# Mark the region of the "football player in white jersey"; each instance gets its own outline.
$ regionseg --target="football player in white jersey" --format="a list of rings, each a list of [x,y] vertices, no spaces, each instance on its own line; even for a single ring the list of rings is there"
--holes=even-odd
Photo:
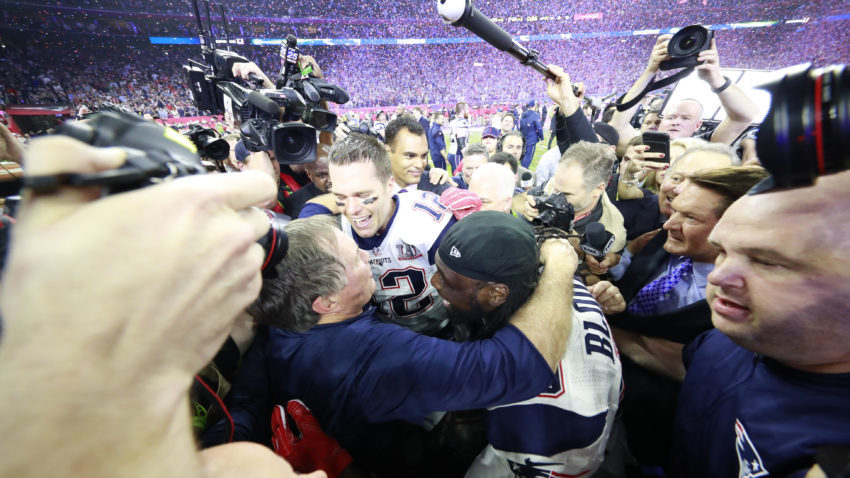
[[[597,302],[580,281],[573,280],[572,322],[566,349],[550,386],[532,399],[490,409],[487,434],[488,444],[466,473],[466,477],[486,477],[589,476],[602,463],[621,395],[621,364],[609,327]],[[438,271],[432,280],[444,300],[457,340],[476,340],[486,338],[505,325],[513,313],[522,306],[536,286],[537,269],[523,271],[517,264],[534,263],[533,257],[520,262],[504,253],[505,229],[528,227],[502,218],[514,218],[502,212],[480,211],[462,219],[460,223],[468,231],[462,238],[451,232],[439,248],[437,258]]]
[[[373,137],[360,134],[352,134],[345,139],[334,144],[329,154],[329,174],[333,185],[331,194],[316,198],[305,206],[300,217],[324,213],[342,213],[342,230],[355,239],[359,247],[369,253],[369,261],[377,286],[373,299],[381,317],[415,331],[436,336],[448,323],[442,299],[431,284],[431,278],[436,270],[434,257],[443,234],[455,221],[453,214],[434,194],[422,190],[392,195],[393,180],[388,152],[383,144]]]

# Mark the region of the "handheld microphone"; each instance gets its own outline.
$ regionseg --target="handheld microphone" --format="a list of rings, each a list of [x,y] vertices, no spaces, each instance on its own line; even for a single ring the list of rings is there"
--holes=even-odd
[[[514,40],[511,35],[483,14],[472,4],[472,0],[437,0],[438,11],[443,20],[455,26],[461,26],[478,36],[501,51],[505,51],[519,60],[523,65],[531,67],[551,80],[555,81],[556,77],[547,66],[538,60],[538,52],[525,47]]]
[[[584,235],[581,239],[579,248],[587,254],[591,255],[601,262],[613,246],[615,240],[614,235],[606,230],[602,224],[598,222],[593,222],[586,226]]]
[[[524,171],[520,178],[520,186],[523,188],[529,188],[533,186],[533,176],[531,172],[529,171]]]

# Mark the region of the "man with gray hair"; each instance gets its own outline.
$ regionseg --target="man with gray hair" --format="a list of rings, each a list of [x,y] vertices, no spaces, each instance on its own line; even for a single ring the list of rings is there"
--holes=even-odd
[[[574,220],[572,227],[579,234],[583,234],[587,225],[593,222],[600,222],[614,237],[614,243],[604,260],[598,261],[588,254],[586,258],[591,271],[596,274],[606,273],[608,268],[618,263],[620,254],[626,244],[626,232],[621,214],[608,198],[605,191],[612,174],[613,165],[616,159],[608,145],[581,141],[570,146],[561,158],[554,176],[541,187],[534,188],[527,192],[513,197],[513,211],[530,222],[540,215],[533,197],[538,195],[565,194],[567,201],[574,207]]]

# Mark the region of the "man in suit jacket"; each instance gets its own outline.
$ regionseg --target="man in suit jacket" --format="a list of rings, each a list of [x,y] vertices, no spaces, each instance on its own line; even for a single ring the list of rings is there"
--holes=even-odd
[[[678,349],[712,327],[710,310],[705,299],[707,277],[719,252],[708,240],[709,234],[728,206],[766,176],[766,171],[758,167],[727,167],[700,171],[675,188],[676,198],[671,202],[672,214],[663,227],[632,259],[626,271],[615,286],[605,281],[592,287],[591,291],[606,311],[610,323],[615,329],[615,338],[623,357],[623,373],[626,392],[622,406],[624,422],[628,431],[629,447],[641,463],[665,465],[671,442],[675,406],[679,383],[657,373],[663,370],[643,368],[643,337],[663,339],[663,346]]]
[[[423,128],[427,133],[430,129],[430,123],[427,117],[424,116],[423,111],[421,107],[417,106],[412,109],[413,115],[416,120],[421,124]]]

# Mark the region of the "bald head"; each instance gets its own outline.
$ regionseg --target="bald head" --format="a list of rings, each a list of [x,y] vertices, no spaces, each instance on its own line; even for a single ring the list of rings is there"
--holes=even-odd
[[[508,168],[496,163],[486,163],[475,170],[471,177],[469,184],[469,190],[479,196],[482,201],[482,210],[491,210],[505,212],[509,212],[515,185],[515,176]]]
[[[681,101],[673,108],[669,110],[663,117],[659,127],[659,131],[668,133],[671,140],[691,136],[698,130],[702,123],[702,119],[703,107],[699,102],[693,99],[686,99]]]

